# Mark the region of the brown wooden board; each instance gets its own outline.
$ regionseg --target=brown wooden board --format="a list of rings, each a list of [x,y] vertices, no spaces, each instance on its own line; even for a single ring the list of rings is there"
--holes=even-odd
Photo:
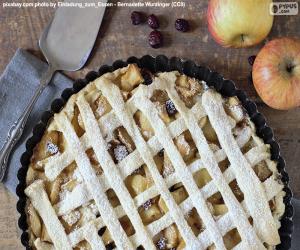
[[[192,60],[199,64],[204,65],[222,74],[227,78],[234,80],[238,87],[246,91],[250,97],[257,101],[260,110],[266,117],[270,126],[274,129],[275,135],[281,146],[283,155],[287,163],[287,168],[291,181],[291,186],[296,198],[300,198],[300,172],[298,168],[300,157],[300,108],[289,111],[278,111],[270,108],[263,104],[257,96],[252,85],[247,79],[250,74],[251,67],[248,63],[247,57],[258,53],[264,42],[255,47],[243,49],[226,49],[216,44],[207,30],[206,11],[208,0],[188,0],[185,8],[141,8],[117,7],[107,8],[99,34],[92,55],[84,69],[74,73],[64,73],[73,78],[83,77],[88,71],[96,70],[103,64],[109,64],[118,59],[126,59],[133,55],[139,57],[146,54],[154,55],[163,54],[169,57],[176,56]],[[1,8],[4,1],[0,2],[0,74],[4,70],[17,48],[24,48],[43,59],[38,47],[38,38],[54,13],[55,9],[43,7],[37,8]],[[17,249],[22,249],[18,238],[17,221],[17,214],[15,208],[15,198],[0,184],[0,245],[2,250]],[[161,30],[165,39],[165,45],[161,48],[156,50],[149,47],[148,42],[148,34],[152,31],[146,24],[135,26],[131,25],[130,13],[135,10],[141,11],[147,14],[153,13],[159,16],[161,23]],[[272,30],[265,42],[274,38],[285,36],[300,37],[300,13],[296,16],[276,16]],[[182,33],[175,30],[174,23],[177,18],[185,18],[190,21],[192,29],[187,33]],[[39,2],[36,0],[19,0],[19,2]],[[158,2],[155,0],[149,0],[149,2]]]

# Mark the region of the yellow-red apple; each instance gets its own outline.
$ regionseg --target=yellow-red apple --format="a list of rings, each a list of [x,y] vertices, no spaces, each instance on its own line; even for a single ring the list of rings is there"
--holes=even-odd
[[[267,36],[271,29],[273,24],[273,15],[271,15],[269,10],[272,0],[210,0],[209,2],[207,14],[208,28],[215,41],[225,47],[233,47],[237,48],[242,47],[248,47],[256,44],[262,41]]]
[[[300,106],[300,40],[295,38],[278,38],[269,42],[261,49],[254,62],[252,76],[255,88],[258,94],[265,103],[271,107],[276,109],[285,110]]]

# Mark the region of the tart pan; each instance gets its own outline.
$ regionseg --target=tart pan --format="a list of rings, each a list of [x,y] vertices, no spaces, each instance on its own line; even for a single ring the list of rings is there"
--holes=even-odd
[[[234,83],[230,80],[224,79],[222,75],[205,67],[196,65],[193,61],[180,59],[176,57],[168,58],[163,55],[153,57],[147,54],[141,58],[131,57],[125,61],[117,60],[110,66],[104,65],[97,71],[92,71],[88,73],[84,79],[79,79],[74,82],[73,88],[67,88],[62,93],[61,98],[54,100],[51,105],[51,110],[44,112],[41,117],[41,121],[34,127],[32,135],[26,142],[26,150],[22,155],[20,160],[21,166],[18,172],[18,176],[19,183],[16,189],[16,193],[19,198],[17,205],[17,209],[20,214],[18,225],[22,231],[21,242],[28,249],[32,249],[29,245],[29,240],[27,219],[25,211],[26,203],[26,197],[24,190],[26,187],[26,177],[27,171],[34,148],[43,135],[49,121],[53,117],[54,113],[58,113],[72,95],[78,92],[90,82],[104,74],[126,66],[130,63],[136,63],[140,68],[144,68],[149,70],[153,73],[165,71],[172,71],[176,70],[188,76],[193,77],[206,82],[208,86],[213,88],[224,96],[237,96],[253,122],[256,126],[256,134],[263,139],[266,144],[270,144],[271,148],[271,159],[278,162],[277,167],[284,185],[284,190],[286,194],[284,198],[285,212],[281,219],[281,227],[279,230],[281,244],[275,248],[279,250],[288,250],[291,246],[291,235],[293,231],[293,223],[292,219],[293,213],[293,207],[291,203],[292,192],[289,186],[289,177],[285,169],[285,162],[280,153],[279,144],[275,141],[272,129],[267,126],[265,117],[258,112],[256,104],[248,98],[245,92],[236,88]]]

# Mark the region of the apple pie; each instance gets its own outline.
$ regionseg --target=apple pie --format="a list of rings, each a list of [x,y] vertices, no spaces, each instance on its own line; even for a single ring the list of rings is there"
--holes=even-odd
[[[173,71],[154,74],[133,64],[103,75],[90,83],[76,94],[72,95],[62,110],[51,119],[42,138],[33,151],[26,177],[26,211],[30,246],[34,249],[52,250],[91,249],[178,249],[274,249],[280,242],[279,230],[281,218],[285,209],[283,198],[285,194],[276,162],[271,159],[270,146],[257,136],[254,125],[237,97],[224,97],[201,81]]]

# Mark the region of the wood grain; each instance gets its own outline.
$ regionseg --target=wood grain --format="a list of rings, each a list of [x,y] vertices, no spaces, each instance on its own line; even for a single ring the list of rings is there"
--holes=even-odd
[[[20,230],[17,225],[18,213],[16,209],[16,197],[7,190],[1,182],[0,187],[0,198],[1,202],[0,207],[0,249],[5,250],[12,250],[23,249],[19,238]]]
[[[267,118],[269,125],[274,128],[275,135],[281,145],[283,155],[287,163],[287,167],[291,180],[291,186],[296,197],[300,198],[300,173],[298,166],[300,151],[300,108],[290,111],[277,111],[267,107],[259,100],[251,83],[247,81],[251,68],[247,61],[248,56],[257,54],[266,41],[277,37],[286,36],[300,37],[300,15],[294,16],[276,16],[273,27],[267,39],[259,45],[251,48],[243,49],[224,49],[214,42],[207,29],[206,16],[207,1],[185,0],[186,8],[139,8],[138,10],[149,14],[153,13],[159,16],[161,23],[161,30],[164,36],[165,44],[161,49],[156,50],[149,47],[147,41],[148,35],[151,31],[147,25],[131,26],[130,12],[137,9],[127,7],[107,8],[101,28],[92,54],[85,68],[75,73],[64,73],[73,78],[83,77],[89,70],[96,70],[103,64],[109,64],[118,59],[126,59],[133,55],[139,57],[146,54],[154,55],[163,54],[170,57],[175,56],[193,60],[199,64],[207,66],[221,73],[227,78],[234,80],[239,87],[247,92],[250,97],[257,101],[260,110]],[[17,48],[24,48],[41,58],[43,58],[38,48],[37,42],[42,31],[53,15],[55,9],[47,8],[10,8],[4,9],[1,4],[0,9],[0,73],[4,70]],[[22,249],[19,238],[16,223],[18,218],[15,208],[16,199],[0,184],[0,248],[4,250],[17,249]],[[182,17],[188,19],[192,25],[192,30],[187,33],[180,33],[174,29],[174,20]],[[39,2],[36,0],[21,0],[21,2]]]

